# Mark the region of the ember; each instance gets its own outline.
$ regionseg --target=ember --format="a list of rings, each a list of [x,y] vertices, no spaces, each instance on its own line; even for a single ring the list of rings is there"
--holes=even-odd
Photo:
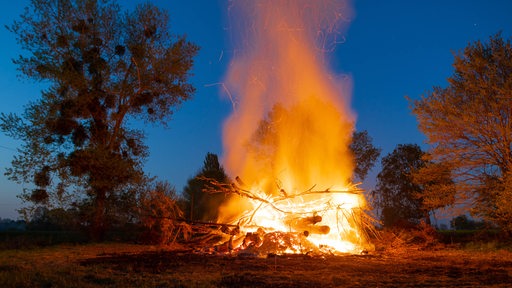
[[[224,164],[229,174],[238,175],[236,183],[228,185],[212,182],[207,192],[218,192],[231,194],[230,201],[220,208],[219,222],[237,225],[236,233],[225,234],[224,241],[231,252],[251,250],[258,254],[270,252],[277,253],[358,252],[366,248],[367,242],[363,227],[372,221],[365,212],[366,203],[361,189],[350,183],[354,167],[353,156],[348,148],[354,128],[355,117],[349,106],[351,81],[331,74],[326,66],[325,55],[332,50],[342,34],[343,21],[351,16],[350,6],[344,1],[270,1],[235,1],[230,8],[230,14],[243,30],[239,42],[245,45],[234,49],[237,53],[231,63],[226,85],[235,110],[224,125]]]

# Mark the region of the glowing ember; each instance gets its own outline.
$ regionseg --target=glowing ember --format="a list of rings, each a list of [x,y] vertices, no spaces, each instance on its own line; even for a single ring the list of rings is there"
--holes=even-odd
[[[343,19],[350,18],[351,11],[346,2],[334,1],[236,1],[229,9],[230,14],[242,29],[240,42],[245,44],[235,49],[236,53],[230,65],[226,85],[234,102],[235,110],[224,125],[224,164],[229,174],[239,176],[246,182],[234,188],[234,192],[239,195],[221,208],[219,222],[238,224],[244,232],[256,233],[234,239],[233,247],[274,245],[286,247],[280,251],[286,253],[302,253],[306,250],[326,248],[331,251],[350,252],[361,251],[364,244],[359,222],[364,215],[365,200],[360,191],[350,183],[354,166],[353,157],[348,149],[354,126],[355,116],[349,107],[350,85],[346,78],[334,77],[326,66],[325,53],[333,49],[341,32]],[[251,237],[255,239],[251,245],[241,242],[250,242]]]

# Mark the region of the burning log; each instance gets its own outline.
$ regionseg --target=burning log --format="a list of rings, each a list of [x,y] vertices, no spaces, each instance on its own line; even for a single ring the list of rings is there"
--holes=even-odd
[[[323,226],[311,226],[305,227],[303,228],[307,228],[303,230],[306,232],[306,231],[310,234],[329,234],[330,232],[330,227],[326,225],[321,225]]]
[[[317,215],[307,217],[298,217],[300,218],[295,217],[287,219],[283,222],[293,230],[299,232],[303,232],[307,236],[310,234],[328,234],[330,231],[330,227],[326,225],[315,225],[322,221],[322,217]]]
[[[307,225],[313,225],[322,221],[322,216],[314,215],[314,216],[302,218],[299,219],[301,223],[303,223]]]
[[[260,247],[263,242],[263,238],[266,233],[262,228],[257,228],[259,229],[255,232],[248,232],[243,240],[242,246],[242,250],[250,247]]]

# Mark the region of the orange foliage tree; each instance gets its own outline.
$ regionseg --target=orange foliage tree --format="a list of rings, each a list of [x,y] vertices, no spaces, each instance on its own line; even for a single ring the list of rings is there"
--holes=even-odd
[[[505,40],[498,34],[490,37],[488,42],[477,41],[468,45],[463,51],[455,55],[454,72],[448,80],[449,84],[446,88],[436,87],[418,100],[411,101],[412,111],[416,115],[420,129],[426,136],[431,148],[429,152],[434,161],[449,163],[452,175],[457,187],[457,199],[474,201],[473,212],[499,225],[503,228],[510,230],[510,217],[512,213],[512,202],[506,200],[510,194],[510,175],[512,168],[512,48],[510,39]]]

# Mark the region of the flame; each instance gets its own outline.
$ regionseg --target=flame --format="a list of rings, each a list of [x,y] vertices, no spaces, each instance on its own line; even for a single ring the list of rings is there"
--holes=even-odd
[[[237,1],[232,3],[229,11],[240,28],[238,46],[229,67],[225,85],[232,95],[236,95],[235,110],[224,123],[224,165],[229,175],[237,175],[244,180],[246,189],[259,198],[236,197],[220,208],[220,222],[244,222],[243,229],[255,232],[260,226],[277,231],[301,233],[304,229],[308,240],[319,246],[326,245],[342,252],[352,252],[358,249],[362,241],[355,215],[366,203],[361,193],[344,193],[353,188],[350,181],[354,167],[353,156],[348,149],[354,127],[355,114],[349,107],[351,84],[349,77],[338,77],[329,71],[326,57],[339,39],[345,19],[350,18],[352,11],[346,1],[324,1],[268,0],[264,1]]]

